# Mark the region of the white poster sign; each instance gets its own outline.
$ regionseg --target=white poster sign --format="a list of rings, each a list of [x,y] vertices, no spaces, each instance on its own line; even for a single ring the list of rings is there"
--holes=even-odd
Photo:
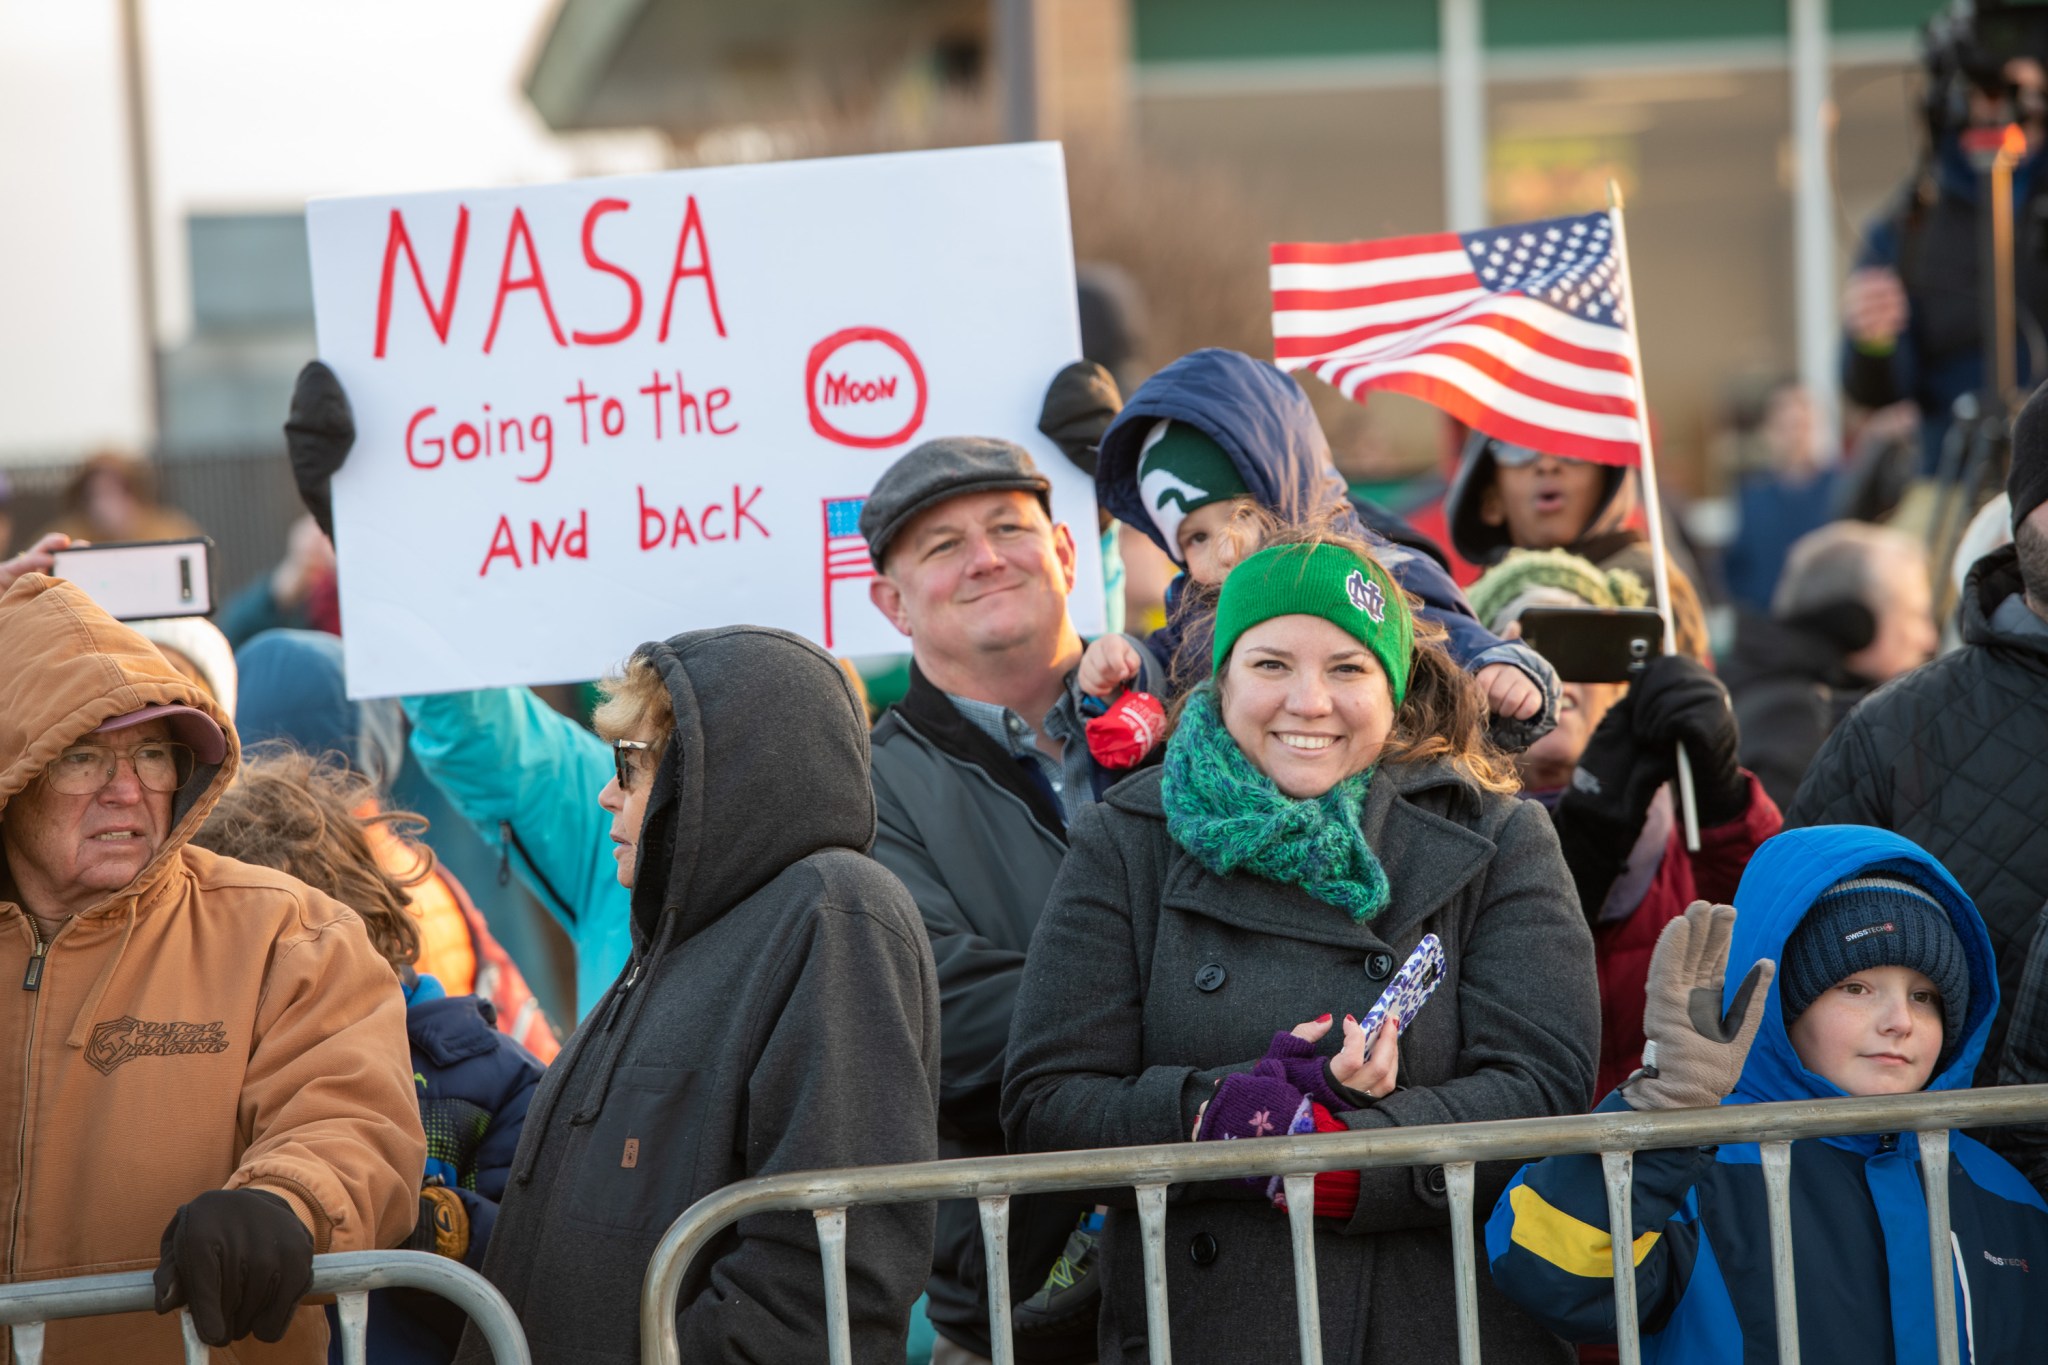
[[[359,434],[333,489],[348,686],[359,697],[590,679],[616,665],[642,641],[742,621],[796,630],[842,656],[903,650],[908,644],[870,603],[858,508],[877,477],[914,443],[948,434],[992,435],[1023,443],[1053,482],[1054,517],[1071,525],[1082,555],[1071,611],[1084,634],[1103,628],[1093,484],[1034,429],[1047,382],[1080,352],[1063,162],[1055,143],[691,171],[526,188],[321,200],[308,206],[319,352],[347,390]]]

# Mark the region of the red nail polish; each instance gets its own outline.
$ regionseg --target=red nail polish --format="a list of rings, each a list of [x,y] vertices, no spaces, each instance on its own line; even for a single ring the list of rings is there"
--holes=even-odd
[[[1356,1023],[1356,1017],[1347,1012],[1345,1018],[1348,1023]]]
[[[1333,1016],[1329,1013],[1325,1013],[1315,1021],[1319,1023],[1326,1023],[1330,1021]]]

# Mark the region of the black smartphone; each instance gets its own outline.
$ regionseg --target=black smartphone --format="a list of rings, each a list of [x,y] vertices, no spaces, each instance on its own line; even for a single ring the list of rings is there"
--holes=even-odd
[[[96,544],[54,552],[52,573],[77,585],[114,619],[126,621],[167,617],[211,615],[214,605],[209,538],[198,537],[164,541]]]
[[[1650,659],[1663,654],[1664,626],[1660,612],[1647,608],[1531,607],[1520,615],[1522,638],[1554,667],[1562,681],[1589,683],[1630,682]]]

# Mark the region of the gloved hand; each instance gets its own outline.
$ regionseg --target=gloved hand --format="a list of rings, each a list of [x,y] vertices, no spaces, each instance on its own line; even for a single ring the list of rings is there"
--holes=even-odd
[[[468,1209],[454,1189],[436,1185],[423,1187],[420,1193],[418,1218],[414,1230],[401,1249],[419,1251],[461,1261],[468,1252],[471,1231]]]
[[[1635,734],[1645,752],[1669,751],[1682,742],[1691,761],[1699,824],[1704,828],[1726,823],[1742,816],[1749,800],[1749,784],[1738,763],[1739,733],[1725,685],[1698,661],[1685,655],[1667,655],[1652,659],[1629,689]]]
[[[201,1341],[221,1347],[252,1333],[264,1342],[280,1342],[311,1283],[314,1248],[311,1233],[283,1199],[262,1189],[208,1190],[177,1210],[161,1238],[161,1261],[154,1274],[155,1311],[161,1314],[188,1307]]]
[[[1312,1131],[1311,1102],[1299,1089],[1284,1079],[1252,1073],[1233,1073],[1223,1078],[1205,1108],[1195,1133],[1196,1141],[1207,1141],[1282,1136],[1293,1131]],[[1247,1178],[1244,1183],[1264,1187],[1267,1177]]]
[[[1637,736],[1636,700],[1632,690],[1618,701],[1596,727],[1552,816],[1560,844],[1589,923],[1597,921],[1612,885],[1625,866],[1658,789],[1676,774],[1675,744],[1645,747]]]
[[[1055,377],[1047,390],[1038,424],[1040,431],[1055,442],[1074,464],[1092,477],[1095,473],[1099,440],[1124,406],[1116,381],[1102,365],[1084,359],[1065,366]]]
[[[1663,929],[1652,957],[1647,979],[1643,1066],[1622,1085],[1623,1097],[1637,1110],[1710,1107],[1734,1090],[1763,1014],[1776,964],[1760,958],[1745,975],[1725,1016],[1720,1011],[1736,909],[1699,900]]]
[[[1154,695],[1143,692],[1126,692],[1101,715],[1088,720],[1085,725],[1086,740],[1092,757],[1103,767],[1118,770],[1136,767],[1161,743],[1166,729],[1166,710]]]
[[[350,403],[337,378],[325,364],[315,359],[303,368],[296,381],[289,415],[284,430],[289,459],[302,501],[331,541],[333,537],[330,484],[332,476],[342,467],[354,443],[355,431]]]

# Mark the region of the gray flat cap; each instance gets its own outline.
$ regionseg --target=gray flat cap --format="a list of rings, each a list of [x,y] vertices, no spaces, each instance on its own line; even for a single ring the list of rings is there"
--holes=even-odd
[[[1050,483],[1023,448],[1005,440],[979,437],[943,437],[915,446],[888,468],[878,480],[862,507],[858,528],[867,541],[873,563],[880,569],[891,542],[917,514],[945,500],[971,493],[1014,490],[1034,492],[1050,514]]]

